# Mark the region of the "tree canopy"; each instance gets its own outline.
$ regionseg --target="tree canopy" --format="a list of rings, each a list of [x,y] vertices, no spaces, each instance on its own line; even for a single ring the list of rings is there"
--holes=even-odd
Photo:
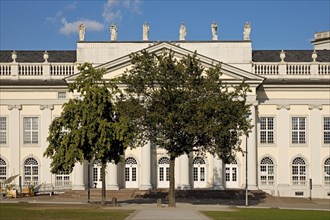
[[[72,172],[73,168],[77,162],[81,163],[85,160],[102,164],[103,172],[103,181],[105,174],[104,170],[107,162],[113,162],[118,163],[124,153],[129,130],[127,121],[124,117],[120,117],[112,100],[112,95],[114,87],[103,79],[105,69],[94,69],[91,64],[85,63],[79,67],[80,73],[75,82],[69,85],[69,91],[73,93],[77,92],[79,97],[71,99],[63,105],[63,110],[60,117],[55,118],[50,125],[48,139],[49,145],[43,155],[52,159],[51,170],[54,174],[60,171],[67,171]]]
[[[249,87],[244,81],[236,85],[229,85],[221,80],[221,63],[205,69],[195,54],[176,59],[173,51],[165,51],[159,55],[143,51],[131,55],[132,68],[126,71],[119,81],[125,89],[119,100],[120,112],[129,118],[130,125],[135,134],[135,141],[150,140],[158,147],[166,150],[170,158],[170,179],[169,206],[175,206],[174,189],[174,174],[175,158],[193,152],[201,154],[208,152],[214,155],[218,155],[224,162],[228,162],[235,157],[235,153],[241,151],[240,144],[240,136],[247,133],[251,127],[250,122],[246,117],[249,112],[249,106],[245,103]]]

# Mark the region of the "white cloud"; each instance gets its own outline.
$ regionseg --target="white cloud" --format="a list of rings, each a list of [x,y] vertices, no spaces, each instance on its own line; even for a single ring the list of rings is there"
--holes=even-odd
[[[102,15],[106,22],[110,22],[109,23],[120,20],[123,18],[122,13],[122,9],[128,10],[132,12],[133,13],[140,14],[142,13],[140,8],[141,2],[140,0],[121,0],[123,1],[115,0],[108,0],[104,5],[103,11]]]
[[[62,27],[60,29],[60,33],[67,35],[76,34],[78,31],[79,26],[82,22],[83,23],[86,29],[86,31],[103,31],[104,27],[104,25],[96,21],[92,20],[84,19],[86,20],[79,20],[71,22],[68,22],[64,16],[61,20]]]
[[[76,9],[78,3],[76,2],[78,1],[75,1],[66,6],[67,11],[68,10],[72,10]]]

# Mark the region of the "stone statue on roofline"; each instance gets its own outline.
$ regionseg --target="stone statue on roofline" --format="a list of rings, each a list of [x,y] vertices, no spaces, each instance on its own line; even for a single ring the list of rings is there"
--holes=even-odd
[[[146,21],[143,25],[143,41],[148,41],[149,35],[149,28],[150,30],[149,25]]]
[[[79,26],[79,41],[84,41],[85,39],[85,27],[83,23],[82,22]]]
[[[250,40],[251,25],[249,22],[246,22],[245,27],[244,25],[244,30],[243,34],[244,36],[244,40]]]
[[[111,41],[116,41],[117,40],[118,30],[117,32],[117,27],[115,23],[112,23],[110,27]]]
[[[179,32],[179,40],[182,41],[180,40],[185,40],[186,34],[186,28],[184,24],[184,22],[182,22]]]
[[[212,36],[212,40],[216,40],[214,41],[218,40],[217,31],[217,25],[214,20],[213,23],[211,25]]]

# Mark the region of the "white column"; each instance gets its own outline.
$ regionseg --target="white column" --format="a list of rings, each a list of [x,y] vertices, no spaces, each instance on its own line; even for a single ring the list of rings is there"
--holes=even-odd
[[[185,154],[179,157],[179,171],[180,177],[178,187],[181,189],[190,189],[191,187],[189,181],[189,159],[187,155]]]
[[[254,190],[258,189],[257,184],[257,154],[256,135],[256,109],[255,111],[256,106],[254,105],[253,104],[250,108],[251,113],[250,118],[252,119],[251,123],[254,127],[252,128],[248,138],[248,168],[247,166],[248,172],[248,189],[253,190]]]
[[[225,189],[224,185],[224,181],[223,164],[222,160],[221,160],[216,156],[214,156],[213,159],[213,184],[212,188],[215,189],[221,189],[221,190]]]
[[[309,163],[309,178],[312,178],[313,185],[313,189],[317,189],[314,187],[322,187],[322,177],[321,175],[323,166],[321,161],[320,160],[322,141],[321,137],[322,137],[321,133],[322,123],[322,118],[320,112],[321,109],[322,111],[322,106],[317,106],[311,105],[309,106],[310,114],[309,123],[307,124],[311,127],[308,129],[310,132],[310,134],[307,134],[307,137],[310,137],[309,142],[310,155],[311,155]]]
[[[48,142],[47,139],[49,132],[49,127],[52,121],[52,111],[55,107],[52,105],[40,105],[40,110],[42,110],[41,119],[40,133],[41,133],[40,137],[41,141],[41,146],[42,152],[45,152],[48,146]],[[39,182],[53,183],[52,182],[50,169],[51,159],[46,157],[42,157],[41,160],[41,179]]]
[[[142,190],[148,190],[152,188],[151,181],[151,144],[149,141],[148,143],[144,145],[141,149],[141,169],[139,173],[141,174],[141,182],[139,189]]]
[[[72,189],[75,190],[85,190],[84,177],[84,164],[76,163],[74,168],[73,171],[73,178]],[[92,188],[92,183],[91,186]]]
[[[9,122],[7,126],[9,127],[9,138],[8,142],[10,147],[10,155],[9,168],[9,172],[8,176],[17,175],[18,173],[21,177],[23,175],[22,171],[20,168],[21,163],[22,163],[21,159],[20,142],[20,115],[20,111],[23,107],[20,105],[11,105],[7,107],[10,111],[10,113],[8,121]]]
[[[107,166],[107,170],[106,174],[107,178],[106,184],[107,182],[107,187],[106,185],[107,190],[118,190],[119,188],[118,184],[117,171],[117,165],[114,163],[108,163]]]
[[[278,157],[277,166],[275,171],[277,174],[278,192],[275,193],[280,196],[282,190],[286,191],[288,188],[290,184],[290,179],[289,181],[290,173],[289,158],[288,158],[290,135],[290,121],[289,114],[288,110],[290,110],[290,106],[288,105],[279,105],[277,106],[278,114],[277,123],[276,127],[277,127],[276,131],[277,131],[276,140],[278,148],[278,154],[277,159]]]

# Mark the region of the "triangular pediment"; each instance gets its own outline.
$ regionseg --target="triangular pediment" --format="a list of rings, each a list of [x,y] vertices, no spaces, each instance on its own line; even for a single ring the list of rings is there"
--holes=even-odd
[[[265,78],[256,75],[247,71],[241,69],[227,64],[197,53],[197,57],[201,62],[201,64],[207,68],[209,68],[219,64],[221,65],[222,72],[223,74],[221,78],[225,81],[227,81],[231,83],[240,82],[244,80],[248,83],[253,84],[260,84]],[[105,63],[95,67],[96,68],[104,68],[107,70],[104,76],[105,79],[109,79],[113,78],[118,77],[124,73],[128,69],[130,69],[131,65],[130,58],[130,54],[127,55],[111,61]],[[178,43],[164,42],[159,43],[155,43],[144,49],[145,50],[150,53],[162,54],[165,50],[173,52],[175,57],[179,58],[179,59],[185,56],[194,54],[194,52],[180,47]],[[71,82],[75,80],[75,79],[79,73],[77,74],[66,78],[66,82]]]

